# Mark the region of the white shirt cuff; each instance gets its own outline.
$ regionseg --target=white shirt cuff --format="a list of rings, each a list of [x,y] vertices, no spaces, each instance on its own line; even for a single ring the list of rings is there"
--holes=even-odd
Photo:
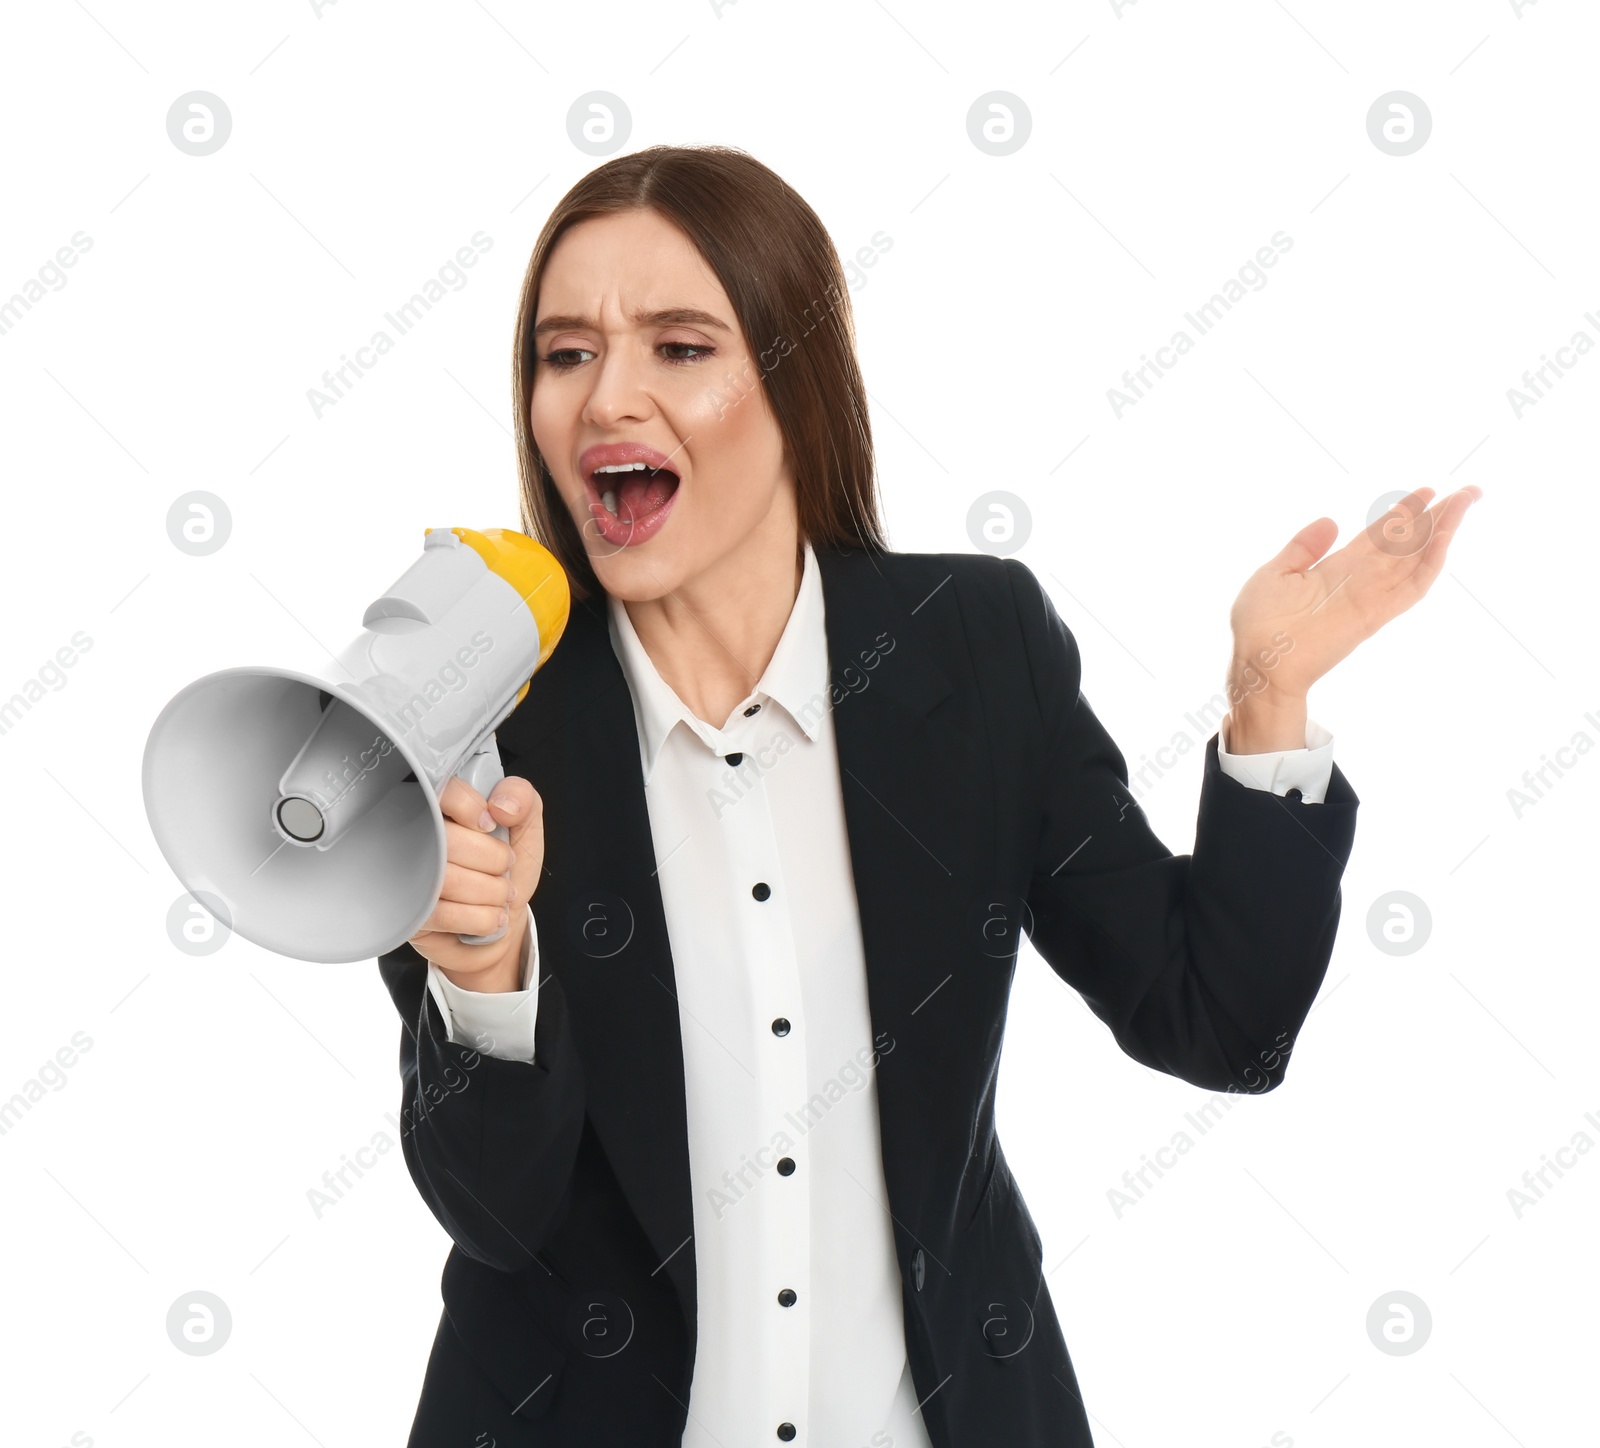
[[[445,1022],[450,1043],[470,1044],[481,1053],[501,1059],[532,1062],[534,1058],[538,959],[536,925],[530,908],[521,956],[521,989],[507,992],[475,992],[453,984],[429,961],[427,986]]]
[[[1226,718],[1219,727],[1218,760],[1222,772],[1248,787],[1267,790],[1281,796],[1292,788],[1300,789],[1303,803],[1324,803],[1332,771],[1332,734],[1308,717],[1305,748],[1253,754],[1230,754],[1226,747]]]

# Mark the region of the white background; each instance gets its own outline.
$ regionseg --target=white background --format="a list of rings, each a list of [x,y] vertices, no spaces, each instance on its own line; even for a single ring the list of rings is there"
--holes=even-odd
[[[968,508],[993,488],[1025,498],[1033,530],[1021,550],[1083,646],[1085,692],[1135,768],[1222,687],[1229,603],[1248,574],[1321,514],[1352,536],[1377,498],[1415,485],[1484,487],[1431,594],[1316,685],[1310,707],[1362,802],[1333,965],[1280,1092],[1241,1101],[1120,1218],[1106,1194],[1174,1135],[1207,1094],[1135,1064],[1029,948],[1019,966],[999,1098],[1002,1140],[1044,1237],[1047,1278],[1102,1445],[1557,1445],[1592,1440],[1600,1152],[1587,1153],[1518,1219],[1506,1192],[1581,1131],[1600,1143],[1591,833],[1600,763],[1592,751],[1518,818],[1506,791],[1579,732],[1600,740],[1591,562],[1600,355],[1588,354],[1518,418],[1506,393],[1600,309],[1595,247],[1595,12],[1576,0],[1401,5],[1324,0],[955,5],[690,0],[600,7],[511,3],[158,5],[89,0],[7,12],[0,298],[22,290],[80,230],[93,245],[0,340],[8,536],[0,698],[25,689],[80,629],[93,644],[0,739],[6,769],[9,972],[0,1101],[83,1031],[93,1044],[1,1139],[7,1444],[402,1444],[438,1315],[438,1277],[448,1245],[393,1150],[318,1220],[306,1195],[399,1109],[398,1018],[373,966],[313,967],[234,941],[202,960],[172,946],[165,921],[181,890],[147,829],[138,777],[144,738],[163,703],[198,674],[245,662],[315,663],[416,553],[425,526],[518,526],[509,414],[511,329],[521,272],[547,210],[594,163],[567,138],[569,106],[592,89],[620,95],[633,116],[628,145],[720,141],[748,148],[809,199],[846,255],[883,231],[893,240],[853,294],[893,547],[969,551]],[[306,393],[480,229],[494,245],[448,298],[319,420]],[[1293,249],[1140,403],[1116,417],[1106,392],[1281,229]],[[233,1335],[215,1356],[184,1356],[166,1338],[168,1306],[200,1288],[229,1304]],[[1176,852],[1192,847],[1200,748],[1141,795],[1159,835]],[[227,501],[233,534],[212,557],[186,557],[165,533],[173,500],[201,488]],[[1413,155],[1385,155],[1365,128],[1372,101],[1397,88],[1424,98],[1434,129]],[[167,110],[192,89],[221,96],[233,116],[227,145],[194,158],[168,140]],[[1020,96],[1033,118],[1026,146],[994,158],[967,138],[971,102],[994,89]],[[1365,1327],[1371,1304],[1398,1289],[1428,1304],[1432,1335],[1418,1353],[1381,1353]],[[1368,934],[1368,909],[1394,889],[1427,902],[1432,934],[1412,955],[1386,954]]]

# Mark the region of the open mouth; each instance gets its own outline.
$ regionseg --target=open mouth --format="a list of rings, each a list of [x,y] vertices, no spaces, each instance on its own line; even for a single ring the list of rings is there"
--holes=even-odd
[[[679,475],[666,464],[655,468],[641,461],[604,465],[591,469],[585,478],[591,511],[604,536],[613,541],[622,541],[665,509],[673,497],[680,483]]]

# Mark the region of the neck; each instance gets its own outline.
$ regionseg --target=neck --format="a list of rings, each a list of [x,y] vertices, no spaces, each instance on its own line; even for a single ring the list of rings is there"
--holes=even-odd
[[[631,623],[659,675],[698,718],[718,729],[755,687],[773,655],[793,608],[803,571],[803,551],[795,518],[791,514],[769,519],[746,539],[744,544],[674,590],[652,600],[623,602]]]

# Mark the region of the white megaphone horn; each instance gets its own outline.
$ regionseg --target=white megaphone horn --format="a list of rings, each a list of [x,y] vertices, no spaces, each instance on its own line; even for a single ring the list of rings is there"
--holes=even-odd
[[[522,700],[532,676],[548,659],[568,620],[571,592],[562,566],[544,546],[517,531],[428,528],[421,556],[365,612],[362,633],[338,654],[328,676],[275,667],[235,667],[202,677],[180,691],[154,720],[142,762],[146,813],[162,854],[193,898],[230,930],[271,951],[308,962],[342,963],[385,955],[421,931],[438,900],[446,872],[446,830],[438,799],[450,778],[458,775],[485,796],[505,776],[492,732]],[[459,938],[470,944],[500,939],[505,927],[490,936]]]

